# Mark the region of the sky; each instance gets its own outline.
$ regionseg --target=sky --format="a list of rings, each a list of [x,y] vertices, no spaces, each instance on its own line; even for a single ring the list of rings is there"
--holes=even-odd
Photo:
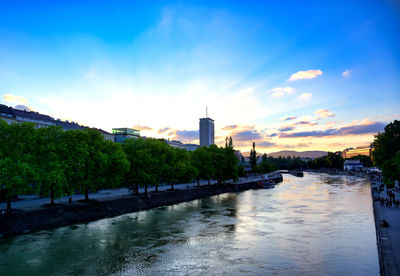
[[[400,2],[395,0],[363,1],[28,1],[0,0],[0,103],[10,106],[25,105],[38,112],[111,132],[111,128],[128,127],[140,129],[143,136],[179,140],[186,143],[198,143],[199,118],[205,117],[206,105],[209,117],[215,120],[216,144],[223,145],[226,136],[232,136],[236,150],[249,151],[254,140],[258,152],[322,150],[331,151],[369,145],[377,132],[381,132],[386,124],[400,117]]]

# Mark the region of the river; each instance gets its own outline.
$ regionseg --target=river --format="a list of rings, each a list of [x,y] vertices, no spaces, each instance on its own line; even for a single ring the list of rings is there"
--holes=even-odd
[[[255,190],[227,194],[120,216],[83,224],[74,225],[20,236],[0,241],[0,275],[167,275],[216,275],[220,274],[231,275],[379,275],[379,266],[369,180],[358,177],[308,173],[302,178],[284,174],[284,181],[273,189]]]

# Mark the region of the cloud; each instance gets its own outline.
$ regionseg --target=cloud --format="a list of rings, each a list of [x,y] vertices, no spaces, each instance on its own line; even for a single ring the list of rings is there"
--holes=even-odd
[[[332,112],[326,109],[319,109],[321,110],[317,110],[313,113],[317,115],[317,119],[316,117],[317,121],[318,119],[322,119],[335,116],[336,115]]]
[[[343,72],[342,75],[345,79],[346,78],[350,77],[350,76],[352,72],[352,70],[347,70]]]
[[[261,141],[263,142],[259,142],[255,145],[260,147],[263,148],[267,148],[276,147],[276,144],[272,142],[266,141]]]
[[[238,142],[247,141],[254,141],[259,140],[263,138],[263,135],[259,132],[256,130],[242,130],[238,131],[235,131],[231,133],[232,139],[235,141],[240,141]]]
[[[320,131],[309,131],[305,132],[289,133],[282,133],[278,136],[281,138],[289,138],[308,137],[321,137],[328,136],[337,135],[340,133],[336,130],[338,129],[328,129],[330,130]]]
[[[296,125],[307,125],[311,126],[318,125],[318,123],[309,121],[299,121],[293,124]]]
[[[134,124],[133,128],[136,129],[143,131],[148,131],[152,130],[152,128],[147,126],[135,125]]]
[[[251,86],[249,87],[247,87],[242,89],[237,92],[238,95],[242,96],[246,96],[254,92],[255,88],[256,87]]]
[[[303,79],[312,79],[317,77],[318,76],[323,74],[324,73],[320,70],[309,70],[305,71],[299,71],[291,75],[289,79],[291,81]]]
[[[222,128],[222,130],[232,130],[238,128],[238,125],[234,124],[235,125],[229,125]]]
[[[160,129],[156,132],[160,134],[167,132],[167,131],[171,129],[169,127],[165,127],[165,128]]]
[[[269,134],[268,137],[274,137],[278,135],[277,133],[271,133],[273,134]]]
[[[300,143],[296,144],[296,147],[308,147],[313,144],[310,142],[307,143]]]
[[[8,94],[4,95],[3,99],[5,102],[18,103],[28,103],[28,101],[25,97],[13,95],[14,94]]]
[[[312,93],[303,93],[297,97],[299,98],[297,99],[305,100],[310,99],[312,97]]]
[[[194,140],[198,140],[199,138],[199,131],[197,130],[177,130],[173,133],[175,134],[175,139],[176,139],[183,142],[190,142]]]
[[[372,122],[372,123],[353,126],[344,127],[340,129],[341,136],[342,135],[355,135],[362,134],[375,133],[383,131],[386,124],[381,122]]]
[[[285,117],[280,120],[286,121],[293,120],[294,120],[298,118],[298,117],[293,116],[291,117]]]
[[[279,128],[279,131],[282,132],[290,131],[294,129],[294,127],[292,126],[281,126],[283,127]]]
[[[385,123],[379,122],[369,122],[371,123],[349,126],[336,129],[319,130],[303,132],[287,133],[280,133],[279,138],[288,138],[309,137],[316,137],[335,136],[358,135],[367,134],[371,134],[379,132],[384,130]]]
[[[277,98],[283,96],[285,94],[292,94],[295,90],[294,88],[290,87],[278,87],[271,90],[273,93],[272,92],[271,96]]]
[[[279,132],[286,132],[294,130],[296,126],[300,125],[305,126],[311,126],[318,125],[318,123],[309,121],[300,121],[286,125],[284,125],[279,128]]]

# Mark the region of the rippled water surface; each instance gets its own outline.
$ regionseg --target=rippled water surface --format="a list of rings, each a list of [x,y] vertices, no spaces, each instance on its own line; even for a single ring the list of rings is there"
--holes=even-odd
[[[132,214],[25,235],[6,240],[0,241],[0,275],[131,275],[144,274],[148,275],[183,274],[198,275],[202,274],[299,275],[379,275],[379,269],[369,181],[355,177],[306,173],[303,179],[284,174],[284,181],[272,189],[247,191],[240,193],[232,193]]]

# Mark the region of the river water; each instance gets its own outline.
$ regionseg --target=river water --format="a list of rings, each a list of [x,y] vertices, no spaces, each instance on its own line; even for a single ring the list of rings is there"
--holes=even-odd
[[[369,181],[359,177],[306,173],[302,179],[284,174],[284,181],[273,189],[255,190],[225,194],[208,198],[92,222],[38,232],[0,241],[0,275],[189,275],[240,275],[380,275]]]

